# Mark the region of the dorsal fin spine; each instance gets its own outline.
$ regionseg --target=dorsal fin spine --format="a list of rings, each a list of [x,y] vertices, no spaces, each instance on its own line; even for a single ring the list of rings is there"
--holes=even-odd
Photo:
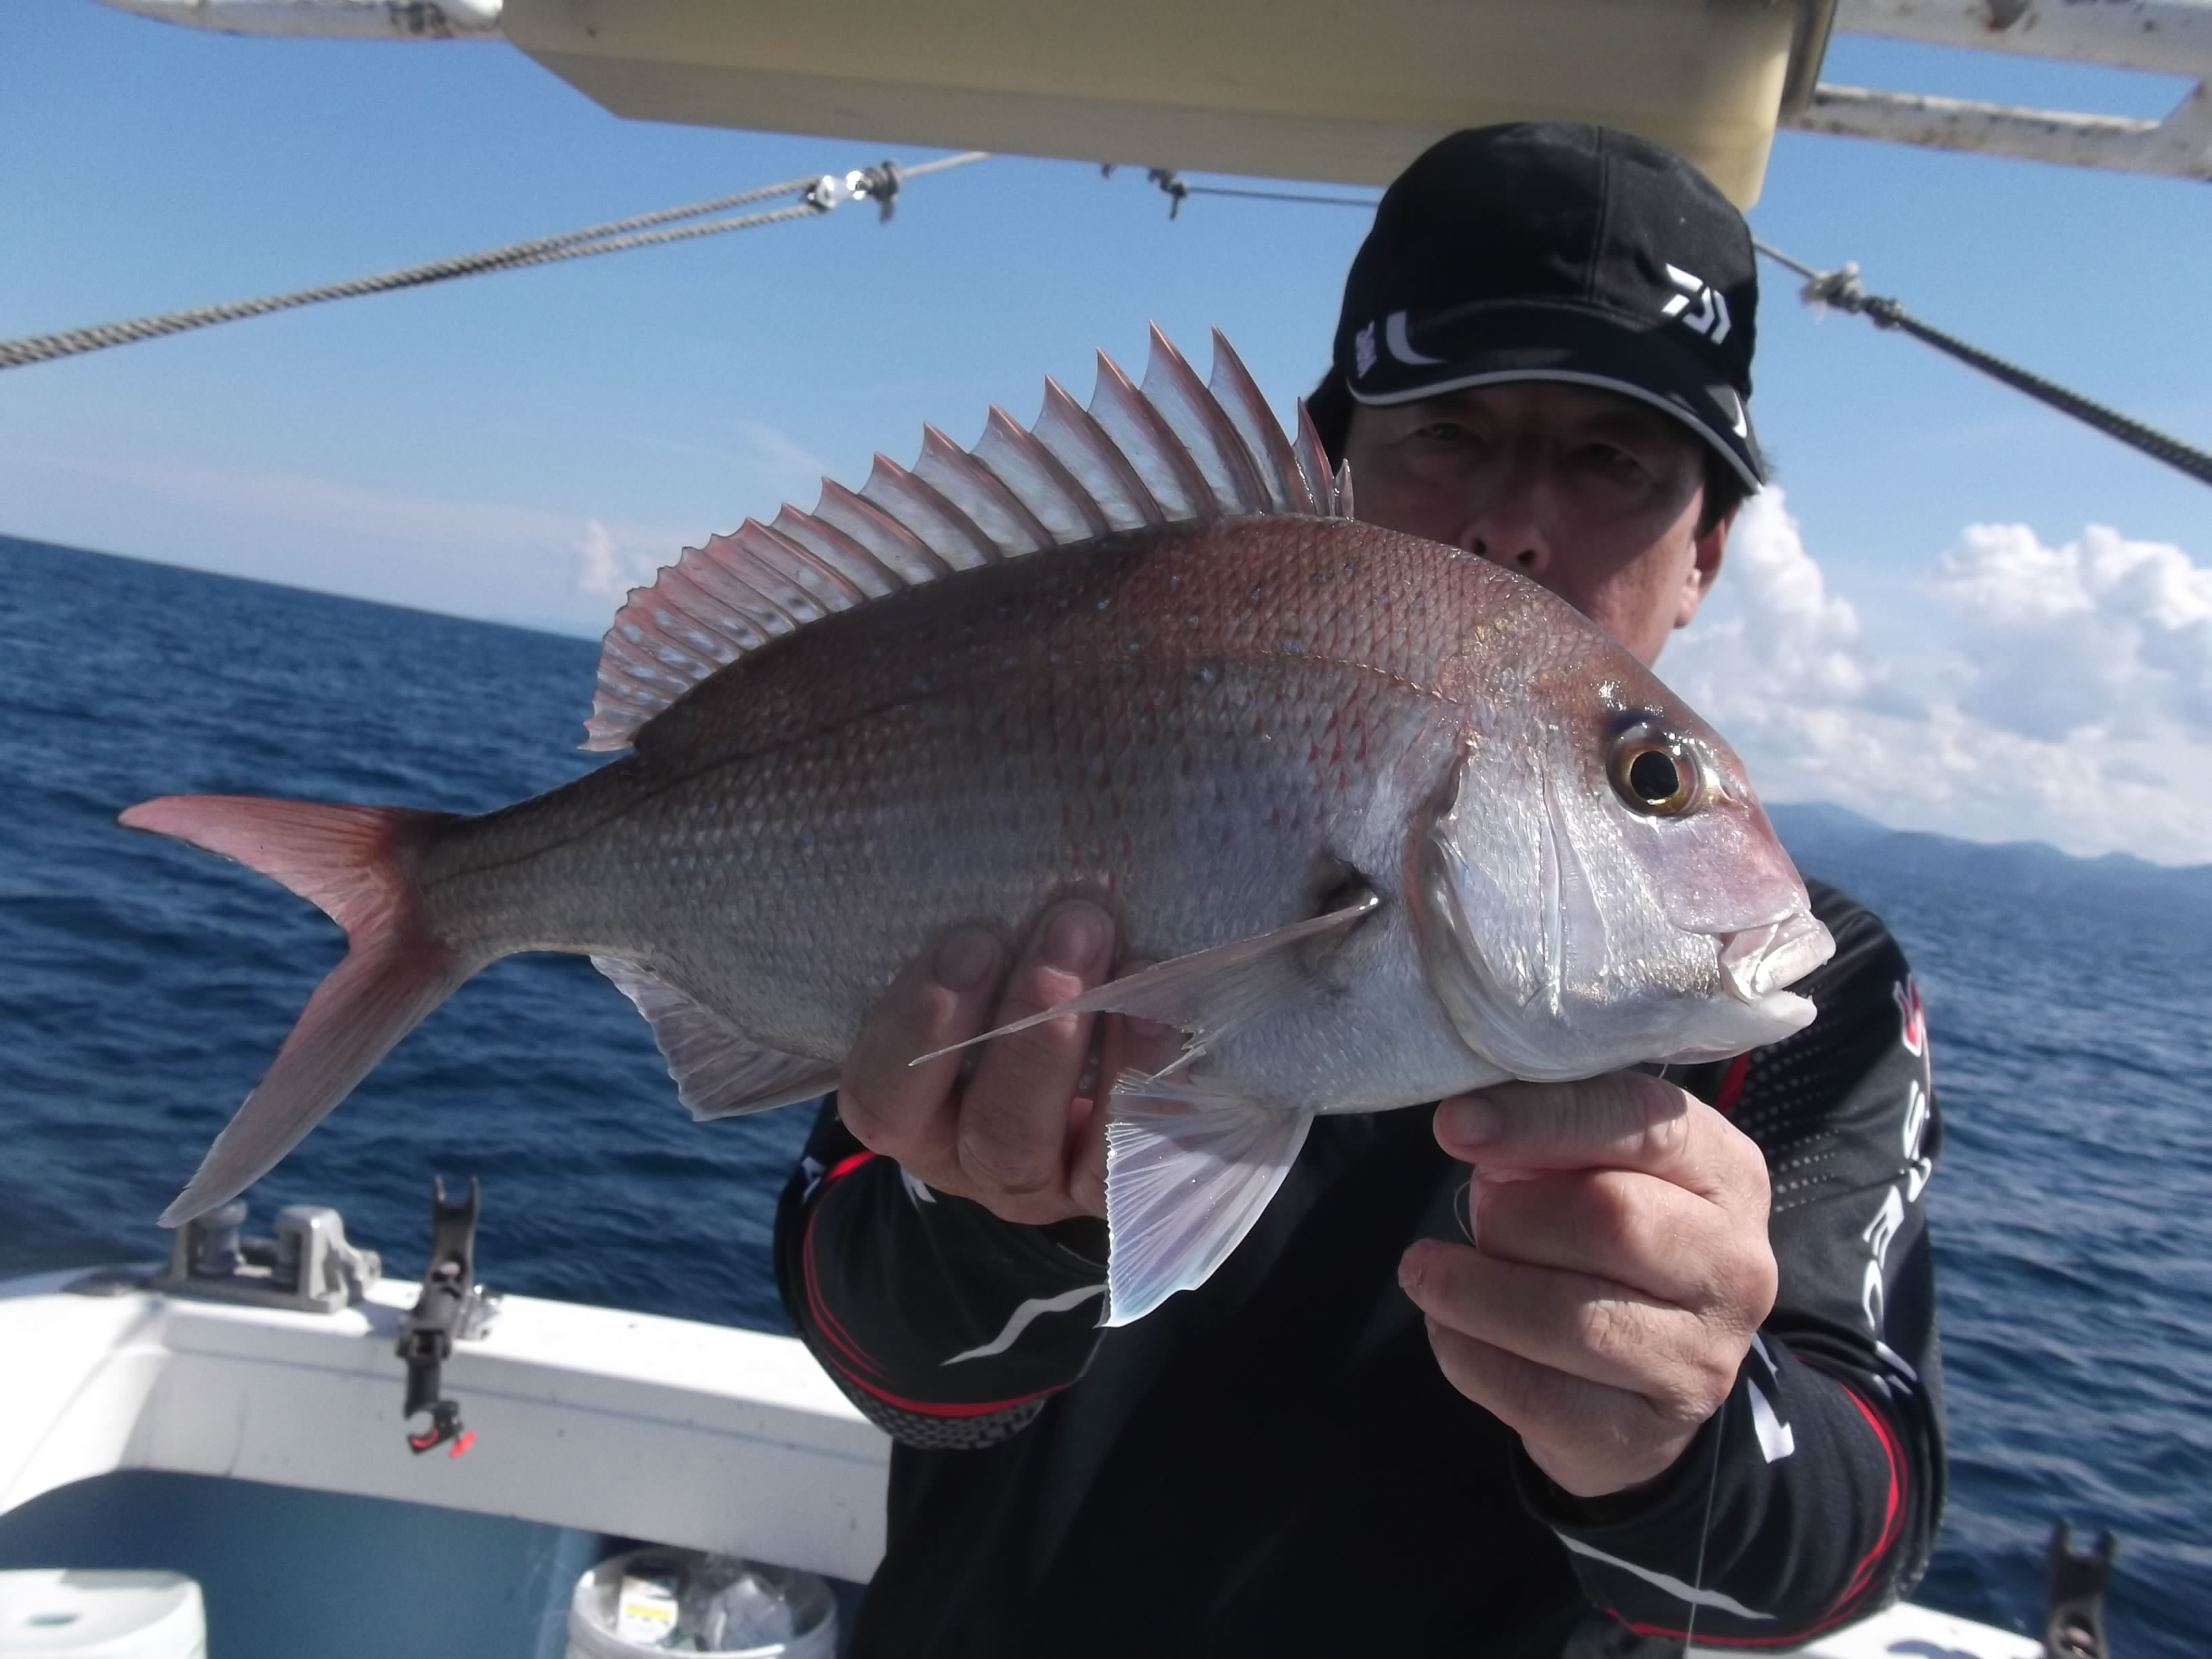
[[[673,622],[676,613],[663,598],[657,585],[653,588],[635,590],[637,597],[630,605],[632,644],[664,667],[680,676],[702,677],[714,666],[711,654],[696,649],[685,641]]]
[[[1251,453],[1266,462],[1274,503],[1279,512],[1316,515],[1321,507],[1298,466],[1294,450],[1273,417],[1255,380],[1218,326],[1212,334],[1214,361],[1207,386],[1237,429]]]
[[[1204,382],[1156,327],[1142,391],[1101,352],[1096,388],[1087,410],[1049,380],[1036,424],[1026,429],[994,406],[978,444],[965,451],[931,425],[910,470],[878,454],[861,490],[826,480],[813,513],[786,505],[769,524],[749,518],[733,532],[712,538],[627,597],[604,640],[586,749],[619,749],[698,683],[733,661],[819,619],[958,571],[1127,530],[1277,512],[1349,516],[1349,471],[1332,468],[1303,404],[1294,437],[1280,432],[1246,368],[1216,330],[1211,383]]]
[[[743,617],[717,599],[699,580],[705,566],[695,564],[690,568],[679,566],[663,573],[653,586],[674,617],[690,624],[680,635],[696,650],[725,665],[751,647],[743,635],[752,631]]]
[[[1242,437],[1207,388],[1155,324],[1150,331],[1151,353],[1144,388],[1145,394],[1185,445],[1224,514],[1264,513],[1269,508],[1270,497]],[[1158,380],[1161,392],[1151,390]]]
[[[956,568],[996,562],[999,550],[968,515],[933,485],[878,452],[874,457],[869,478],[860,493],[913,526],[915,517],[926,517],[938,530],[943,541],[930,543],[940,558]]]
[[[803,611],[765,592],[760,585],[738,574],[717,556],[719,550],[711,542],[700,558],[691,562],[697,585],[728,613],[734,629],[739,627],[757,636],[744,648],[754,649],[781,631],[788,631],[823,613],[820,606],[810,605]]]
[[[1085,471],[1097,474],[1099,484],[1109,488],[1110,496],[1100,497],[1097,486],[1085,480],[1085,486],[1097,500],[1109,521],[1115,520],[1115,505],[1121,504],[1133,524],[1114,524],[1116,529],[1164,526],[1168,517],[1129,460],[1095,419],[1053,379],[1047,378],[1044,404],[1036,428],[1036,435],[1074,471],[1076,460],[1052,440],[1056,434],[1067,447],[1082,456]]]
[[[773,527],[848,576],[873,598],[883,597],[908,585],[867,548],[823,519],[787,505],[779,514]]]
[[[1097,353],[1097,378],[1092,408],[1102,427],[1127,453],[1133,444],[1140,453],[1151,453],[1164,469],[1158,479],[1146,478],[1147,486],[1173,521],[1182,520],[1208,521],[1219,516],[1218,508],[1199,467],[1166,421],[1103,351]],[[1161,495],[1160,484],[1171,484],[1178,499],[1170,500]],[[1129,429],[1126,434],[1115,429],[1123,424]]]
[[[878,505],[825,477],[816,515],[845,532],[872,552],[884,567],[904,578],[908,586],[932,580],[950,574],[953,567],[942,559],[928,544]]]
[[[749,518],[727,542],[761,568],[781,575],[794,587],[815,601],[827,614],[865,602],[871,595],[848,575],[818,557],[811,550],[758,520]],[[801,573],[811,573],[830,591],[827,594],[816,592]]]
[[[1050,532],[1000,477],[976,462],[934,425],[926,426],[924,445],[915,471],[961,507],[993,542],[1002,560],[1052,545]],[[1006,521],[1003,533],[986,520],[994,518]]]
[[[1101,507],[1053,452],[994,404],[991,408],[986,433],[970,455],[975,463],[990,471],[1029,506],[1052,537],[1048,545],[1060,545],[1109,533],[1114,527]]]
[[[1334,474],[1326,451],[1304,398],[1297,405],[1297,435],[1293,452],[1297,467],[1320,516],[1341,516],[1336,510]]]

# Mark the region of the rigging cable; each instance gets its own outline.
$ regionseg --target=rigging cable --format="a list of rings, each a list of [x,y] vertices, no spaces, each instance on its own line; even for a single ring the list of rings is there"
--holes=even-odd
[[[356,297],[472,276],[688,240],[825,214],[846,200],[873,199],[883,219],[889,219],[903,180],[988,159],[987,152],[966,152],[909,166],[889,161],[841,174],[809,175],[731,195],[451,258],[313,289],[0,342],[0,369],[22,366],[331,300]],[[687,224],[673,224],[795,192],[798,199],[784,206],[750,215]]]
[[[1898,301],[1866,293],[1856,263],[1847,263],[1834,271],[1820,271],[1761,241],[1753,243],[1760,253],[1808,278],[1801,296],[1808,303],[1868,316],[1879,327],[1900,330],[2009,386],[2205,483],[2212,485],[2212,455],[1979,349],[1911,315]]]

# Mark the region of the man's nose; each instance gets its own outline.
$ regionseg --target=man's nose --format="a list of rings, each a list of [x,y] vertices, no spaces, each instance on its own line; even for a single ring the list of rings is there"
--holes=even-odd
[[[1459,543],[1465,550],[1538,580],[1551,562],[1551,550],[1542,509],[1544,486],[1542,461],[1523,444],[1507,451],[1462,526]]]

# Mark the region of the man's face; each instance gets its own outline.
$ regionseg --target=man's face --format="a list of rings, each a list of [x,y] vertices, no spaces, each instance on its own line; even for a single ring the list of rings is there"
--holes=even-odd
[[[1680,422],[1631,398],[1589,387],[1533,381],[1475,388],[1395,407],[1355,405],[1345,447],[1361,520],[1464,549],[1527,575],[1585,613],[1647,665],[1656,659],[1671,630],[1689,622],[1718,569],[1727,522],[1700,534],[1705,447]]]

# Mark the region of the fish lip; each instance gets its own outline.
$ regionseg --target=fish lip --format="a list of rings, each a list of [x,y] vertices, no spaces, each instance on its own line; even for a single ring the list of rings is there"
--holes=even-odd
[[[1717,935],[1719,970],[1729,991],[1740,1000],[1756,1006],[1796,981],[1828,960],[1834,953],[1834,939],[1825,926],[1808,910],[1797,910],[1777,921]]]

